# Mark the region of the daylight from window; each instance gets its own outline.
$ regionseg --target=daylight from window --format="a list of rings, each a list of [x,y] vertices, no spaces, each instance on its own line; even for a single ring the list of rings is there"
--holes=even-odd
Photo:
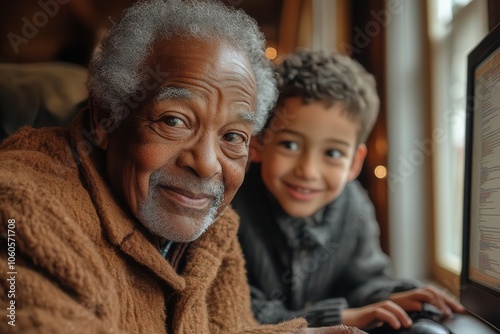
[[[436,228],[436,248],[438,265],[459,275],[461,267],[462,209],[463,194],[465,126],[467,55],[472,49],[487,33],[487,0],[430,0],[430,28],[432,48],[433,78],[433,127],[438,128],[446,134],[444,141],[436,143],[434,164]]]

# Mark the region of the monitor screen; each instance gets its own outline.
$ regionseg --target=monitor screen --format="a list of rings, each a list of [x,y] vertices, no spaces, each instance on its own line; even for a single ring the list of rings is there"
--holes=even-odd
[[[461,301],[468,310],[498,329],[500,328],[500,141],[500,26],[498,26],[484,38],[468,56],[467,95],[467,122],[465,175],[464,194],[464,224],[463,257],[461,281]]]

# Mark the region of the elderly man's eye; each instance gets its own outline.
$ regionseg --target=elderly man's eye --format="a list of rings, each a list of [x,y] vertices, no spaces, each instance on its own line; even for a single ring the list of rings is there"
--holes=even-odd
[[[246,142],[246,138],[242,135],[238,133],[230,132],[231,133],[224,134],[223,137],[224,140],[233,144],[245,144]]]
[[[184,127],[186,126],[185,122],[181,119],[177,117],[171,116],[167,116],[169,117],[164,117],[162,120],[165,124],[171,127]]]

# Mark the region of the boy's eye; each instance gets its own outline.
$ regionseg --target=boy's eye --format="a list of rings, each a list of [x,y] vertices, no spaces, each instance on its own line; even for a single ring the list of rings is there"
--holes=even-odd
[[[341,158],[344,156],[344,153],[341,151],[337,149],[326,150],[326,155],[330,158],[336,159]]]
[[[293,151],[297,151],[299,147],[298,143],[297,143],[293,141],[283,141],[279,143],[279,145],[289,150]]]

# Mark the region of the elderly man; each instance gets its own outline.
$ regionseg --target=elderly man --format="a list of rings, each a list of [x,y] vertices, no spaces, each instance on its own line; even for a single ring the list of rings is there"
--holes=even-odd
[[[250,136],[261,128],[276,97],[270,68],[263,55],[263,40],[254,21],[241,12],[228,9],[218,4],[157,0],[138,4],[126,11],[122,20],[114,26],[92,59],[89,80],[89,106],[78,114],[68,128],[22,129],[1,144],[0,163],[1,261],[4,265],[0,297],[5,315],[0,323],[1,333],[175,333],[354,333],[358,330],[343,327],[307,330],[304,320],[298,319],[273,326],[259,326],[252,316],[242,256],[236,237],[238,218],[228,205],[244,178]]]

